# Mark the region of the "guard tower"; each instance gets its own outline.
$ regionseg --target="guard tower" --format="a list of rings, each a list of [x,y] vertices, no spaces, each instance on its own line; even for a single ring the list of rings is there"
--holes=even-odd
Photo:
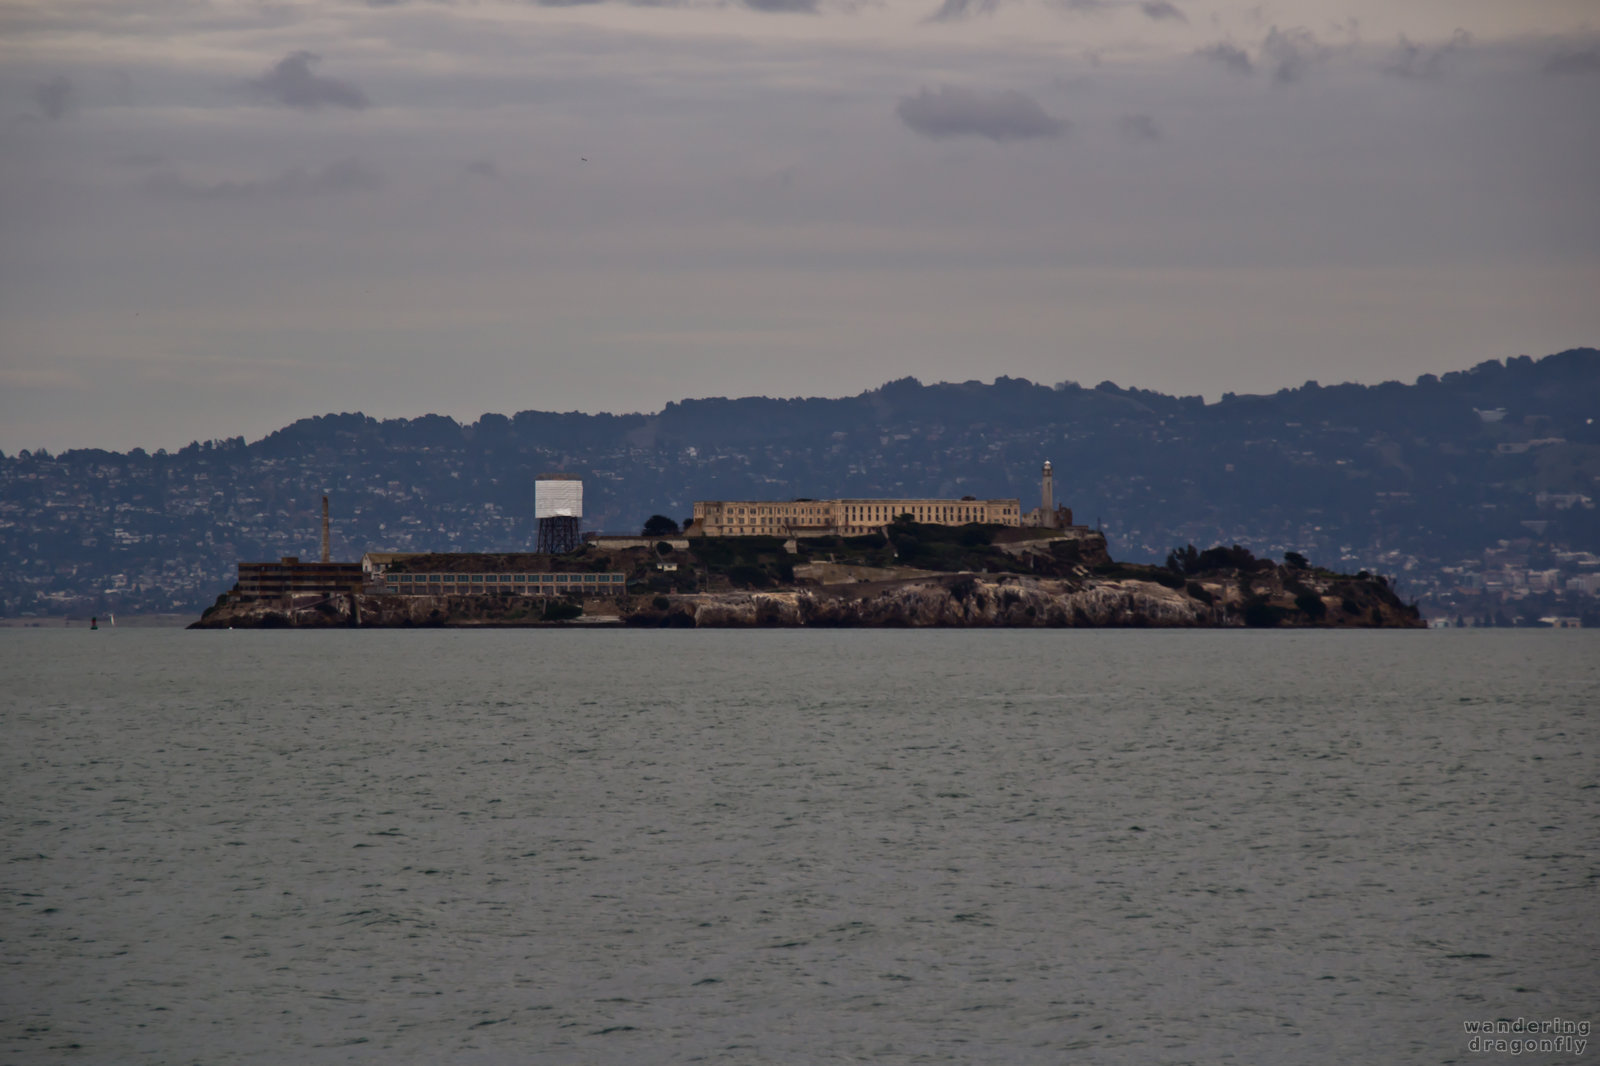
[[[554,473],[538,475],[535,484],[535,515],[537,523],[536,552],[558,554],[575,550],[580,544],[580,523],[582,515],[582,480],[574,475]]]

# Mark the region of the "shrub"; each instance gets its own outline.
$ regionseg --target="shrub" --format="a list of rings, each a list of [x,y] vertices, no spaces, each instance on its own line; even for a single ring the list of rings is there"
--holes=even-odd
[[[668,609],[671,605],[671,601],[666,596],[656,595],[651,602],[654,609],[664,611]]]
[[[1258,568],[1259,562],[1248,549],[1236,544],[1226,548],[1219,546],[1202,551],[1196,560],[1197,570],[1189,572],[1202,572],[1220,569],[1236,569],[1246,572]]]
[[[1189,596],[1210,606],[1215,603],[1215,596],[1200,583],[1191,581],[1187,583],[1186,590]]]
[[[959,543],[966,547],[975,547],[986,546],[991,543],[990,533],[985,527],[979,524],[969,524],[962,527],[960,532]]]
[[[1297,596],[1295,600],[1296,607],[1313,620],[1320,620],[1326,615],[1326,607],[1321,598],[1312,592],[1308,591]]]
[[[669,517],[655,513],[646,521],[642,529],[642,535],[647,538],[671,535],[677,535],[680,531],[678,523]]]
[[[564,601],[550,601],[545,605],[542,615],[543,620],[549,622],[567,621],[579,617],[584,613],[580,605]]]
[[[1255,597],[1247,602],[1242,613],[1243,620],[1246,626],[1258,628],[1268,628],[1280,626],[1283,618],[1283,609],[1270,604],[1264,597]]]
[[[728,574],[730,582],[737,587],[748,588],[764,588],[772,584],[765,570],[759,566],[745,563],[741,563],[730,568]]]
[[[1187,574],[1193,574],[1199,572],[1199,564],[1200,554],[1194,545],[1191,543],[1180,549],[1176,548],[1169,552],[1165,562],[1166,568],[1176,573]]]

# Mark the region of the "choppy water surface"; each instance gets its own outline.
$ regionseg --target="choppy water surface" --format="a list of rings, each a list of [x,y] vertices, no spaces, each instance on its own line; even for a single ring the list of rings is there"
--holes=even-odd
[[[1466,1050],[1465,1018],[1600,1018],[1600,763],[1596,763],[1600,633],[722,632],[187,632],[123,630],[0,631],[5,913],[0,1049],[5,1063],[93,1063],[1422,1062],[1504,1061]]]

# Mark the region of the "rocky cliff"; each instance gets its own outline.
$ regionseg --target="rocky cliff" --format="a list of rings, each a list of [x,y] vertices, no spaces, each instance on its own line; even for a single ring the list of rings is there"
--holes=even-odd
[[[295,601],[227,601],[208,613],[194,628],[497,626],[612,623],[640,626],[742,627],[746,626],[927,627],[1422,627],[1416,611],[1400,602],[1383,580],[1269,566],[1265,568],[1207,574],[1188,581],[1148,567],[1132,574],[1041,577],[1021,574],[926,573],[850,583],[634,596],[583,601],[581,614],[573,617],[574,605],[525,597],[356,595],[302,597]]]

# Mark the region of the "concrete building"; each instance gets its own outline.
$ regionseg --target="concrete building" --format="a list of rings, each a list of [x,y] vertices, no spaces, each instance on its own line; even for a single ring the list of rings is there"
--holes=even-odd
[[[475,553],[435,553],[424,555],[410,555],[393,561],[373,579],[374,590],[389,594],[438,596],[442,595],[611,596],[625,595],[627,574],[620,571],[556,571],[551,555],[540,553],[479,554]]]
[[[1024,515],[1018,498],[980,499],[968,496],[957,499],[798,499],[787,501],[696,501],[692,523],[685,533],[691,536],[729,536],[752,535],[779,536],[859,535],[878,530],[905,513],[918,523],[959,526],[971,523],[1067,529],[1073,526],[1072,510],[1054,504],[1054,477],[1052,463],[1045,461],[1042,468],[1041,505]]]
[[[694,505],[694,518],[688,533],[692,536],[731,536],[750,535],[775,536],[862,535],[879,529],[906,513],[919,523],[950,525],[977,523],[1016,526],[1022,524],[1020,502],[1017,498],[981,500],[971,497],[956,499],[914,499],[860,498],[827,500],[801,499],[786,501],[697,501]]]
[[[256,599],[305,594],[357,593],[361,591],[363,583],[362,566],[357,563],[301,563],[298,557],[290,556],[275,562],[238,562],[238,582],[235,594],[238,598]]]
[[[626,593],[626,575],[620,572],[587,573],[451,571],[385,573],[380,580],[383,592],[402,595],[438,595],[494,594],[549,597],[570,595],[619,596]]]

